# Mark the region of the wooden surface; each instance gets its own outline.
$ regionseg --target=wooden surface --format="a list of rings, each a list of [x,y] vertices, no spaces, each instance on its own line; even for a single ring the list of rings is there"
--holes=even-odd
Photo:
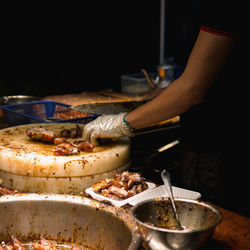
[[[226,249],[245,250],[250,249],[250,218],[241,215],[234,212],[229,211],[220,207],[216,207],[221,211],[223,217],[222,221],[215,229],[213,237],[211,241],[213,243],[210,243],[217,247],[213,249]]]

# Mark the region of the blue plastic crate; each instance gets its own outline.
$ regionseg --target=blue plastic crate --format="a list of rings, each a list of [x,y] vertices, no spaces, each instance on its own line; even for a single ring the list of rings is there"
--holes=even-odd
[[[17,104],[5,105],[1,106],[1,108],[7,121],[9,126],[13,126],[25,124],[36,123],[49,123],[58,122],[62,123],[64,122],[81,123],[87,123],[95,119],[99,115],[95,114],[87,114],[83,112],[77,111],[72,110],[70,105],[62,103],[51,101],[43,100],[45,101],[38,101],[21,103]]]

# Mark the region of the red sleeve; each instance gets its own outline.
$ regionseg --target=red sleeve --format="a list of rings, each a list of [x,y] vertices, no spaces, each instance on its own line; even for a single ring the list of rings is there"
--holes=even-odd
[[[238,36],[239,22],[239,17],[237,9],[237,5],[233,2],[222,0],[211,0],[209,1],[200,1],[199,10],[200,8],[200,30],[211,33],[223,36],[234,39]]]
[[[211,33],[218,35],[224,36],[229,38],[234,39],[236,38],[235,35],[229,32],[222,30],[214,28],[209,27],[204,25],[201,25],[200,28],[200,30]]]

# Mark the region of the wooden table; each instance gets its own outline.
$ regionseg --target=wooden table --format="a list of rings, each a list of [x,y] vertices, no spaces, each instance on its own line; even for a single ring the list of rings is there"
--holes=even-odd
[[[221,249],[226,249],[245,250],[250,249],[250,218],[241,215],[222,208],[217,206],[217,208],[221,211],[222,215],[222,221],[215,229],[212,239],[208,244],[208,246],[204,249],[214,249],[212,250]],[[214,248],[206,248],[210,246],[214,246]]]

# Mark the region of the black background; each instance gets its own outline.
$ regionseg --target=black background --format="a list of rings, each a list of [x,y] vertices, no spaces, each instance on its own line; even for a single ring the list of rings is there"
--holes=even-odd
[[[29,94],[39,96],[44,96],[54,94],[79,93],[86,90],[93,91],[105,89],[112,89],[120,92],[120,75],[139,73],[142,67],[153,72],[159,63],[160,0],[151,1],[131,0],[128,1],[107,1],[59,2],[35,2],[25,3],[8,6],[1,6],[0,21],[1,34],[0,45],[0,96],[18,94]],[[166,36],[165,57],[174,57],[175,62],[179,65],[184,65],[194,38],[192,23],[195,19],[195,1],[175,0],[166,4]]]

